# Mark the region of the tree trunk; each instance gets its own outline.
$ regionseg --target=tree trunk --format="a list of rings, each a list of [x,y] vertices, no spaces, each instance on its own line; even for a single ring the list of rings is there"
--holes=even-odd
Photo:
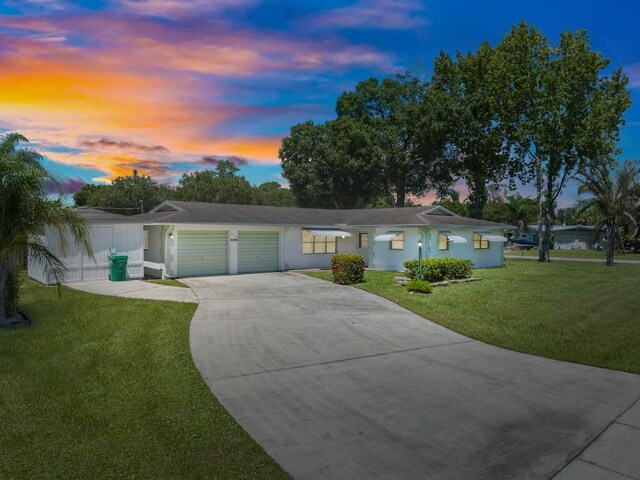
[[[612,266],[614,261],[615,239],[616,226],[615,223],[610,223],[608,230],[607,246],[606,265],[608,266]]]
[[[544,213],[543,190],[543,181],[540,160],[536,158],[536,199],[538,208],[537,215],[538,250],[539,254],[538,262],[548,262],[548,249],[545,249],[545,237],[543,233],[543,219]]]
[[[484,178],[480,175],[474,173],[473,188],[473,218],[477,219],[481,219],[482,215],[483,209],[487,201],[486,183]]]
[[[550,262],[550,250],[552,239],[552,228],[553,224],[552,217],[547,210],[545,213],[545,228],[543,233],[542,250],[542,256],[544,262]]]
[[[396,196],[397,194],[396,203],[396,207],[401,208],[405,206],[406,196],[406,190],[404,176],[403,178],[398,184],[396,187]]]

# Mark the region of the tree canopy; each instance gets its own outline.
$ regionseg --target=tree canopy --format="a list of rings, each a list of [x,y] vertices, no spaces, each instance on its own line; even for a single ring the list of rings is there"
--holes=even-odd
[[[231,162],[226,160],[220,162],[214,170],[207,170],[197,171],[183,175],[175,192],[175,198],[179,200],[195,201],[216,203],[252,204],[252,187],[245,177],[238,175],[239,168]]]
[[[408,73],[381,80],[371,78],[359,83],[353,92],[345,92],[337,99],[336,112],[339,118],[351,118],[365,126],[374,129],[377,135],[373,136],[376,146],[381,178],[385,191],[395,195],[397,207],[404,207],[408,195],[422,195],[428,190],[435,188],[446,188],[450,182],[449,176],[436,167],[436,162],[443,159],[445,154],[451,117],[446,112],[442,96],[430,91],[427,83],[416,76]]]
[[[184,174],[176,187],[160,184],[149,176],[141,175],[135,170],[128,176],[117,177],[108,185],[100,185],[86,184],[73,195],[76,206],[91,206],[126,215],[131,215],[149,211],[166,200],[177,200],[225,203],[255,204],[281,206],[290,206],[295,203],[292,192],[276,182],[267,182],[253,187],[239,172],[239,168],[230,161],[222,161],[212,170],[203,170]]]
[[[470,214],[475,218],[481,218],[488,197],[487,188],[489,184],[502,182],[507,176],[510,156],[504,129],[499,121],[499,111],[492,87],[496,58],[495,50],[485,41],[475,53],[468,52],[465,56],[458,51],[455,61],[444,52],[435,60],[433,81],[430,88],[444,95],[452,121],[448,133],[449,141],[455,148],[449,167],[451,174],[465,181],[469,193],[468,198],[471,205]]]
[[[533,180],[536,188],[538,204],[538,225],[540,261],[549,261],[550,228],[554,221],[556,202],[569,180],[579,169],[606,162],[616,153],[620,126],[624,124],[623,114],[630,104],[630,98],[626,86],[628,79],[618,67],[609,78],[602,74],[610,62],[600,53],[591,49],[587,33],[583,31],[561,33],[559,45],[550,45],[547,39],[533,26],[523,22],[511,29],[496,49],[494,94],[499,103],[500,119],[507,133],[512,151],[520,163],[519,176],[524,183]]]
[[[384,189],[381,176],[381,158],[376,139],[376,130],[372,127],[347,117],[320,124],[306,122],[292,127],[290,135],[284,138],[279,153],[284,176],[289,182],[298,205],[304,207],[334,208],[338,209],[362,206],[379,196]]]
[[[132,175],[116,177],[110,185],[98,185],[86,184],[73,195],[74,201],[77,206],[89,206],[99,208],[126,215],[138,214],[149,211],[166,199],[172,197],[172,190],[167,186],[161,185],[149,176],[139,174],[137,170],[133,170]]]

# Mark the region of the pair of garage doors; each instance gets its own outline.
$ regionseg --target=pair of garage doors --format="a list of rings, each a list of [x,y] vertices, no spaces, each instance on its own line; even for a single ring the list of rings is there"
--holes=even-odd
[[[178,237],[178,276],[219,275],[229,273],[229,250],[228,232],[196,231],[180,231]],[[278,232],[239,232],[237,243],[237,273],[247,273],[277,271],[280,269],[280,249]]]

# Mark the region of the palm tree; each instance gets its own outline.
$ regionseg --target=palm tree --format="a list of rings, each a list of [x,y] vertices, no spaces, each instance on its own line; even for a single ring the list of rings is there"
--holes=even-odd
[[[616,238],[620,236],[620,225],[629,221],[637,224],[638,194],[638,184],[640,172],[631,162],[626,162],[623,166],[618,166],[612,170],[607,163],[601,163],[589,169],[580,173],[577,177],[580,183],[579,194],[587,193],[592,195],[591,197],[580,201],[580,211],[592,208],[600,213],[600,219],[595,226],[600,231],[605,231],[607,235],[607,248],[606,263],[609,267],[613,263]]]
[[[66,206],[59,200],[51,200],[47,195],[46,184],[59,185],[41,163],[41,156],[34,150],[21,146],[29,141],[23,136],[16,133],[10,133],[0,138],[0,323],[6,322],[16,315],[21,274],[28,259],[43,266],[52,273],[59,284],[64,278],[66,269],[62,261],[52,253],[40,236],[41,231],[47,226],[58,232],[62,254],[68,250],[68,232],[80,248],[91,256],[93,255],[88,239],[88,227],[85,221],[73,208]]]

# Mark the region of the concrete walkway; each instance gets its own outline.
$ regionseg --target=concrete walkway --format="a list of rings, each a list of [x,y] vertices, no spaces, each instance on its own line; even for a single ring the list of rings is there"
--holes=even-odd
[[[512,352],[480,343],[436,325],[385,300],[352,287],[343,287],[294,273],[277,273],[186,279],[201,301],[191,325],[191,348],[195,363],[215,395],[239,422],[295,479],[551,479],[640,479],[640,376],[566,363]]]
[[[564,262],[591,263],[596,263],[605,264],[605,259],[589,258],[575,258],[551,257],[551,262],[557,262],[555,261]],[[632,260],[618,257],[617,255],[614,259],[614,264],[629,264],[640,265],[640,260]],[[514,255],[505,255],[504,258],[509,259],[514,259],[521,260],[519,259],[532,260],[538,261],[538,256]]]
[[[109,295],[130,298],[173,301],[182,302],[197,302],[197,298],[193,291],[189,288],[174,287],[151,283],[140,280],[130,280],[119,282],[113,282],[106,280],[90,281],[80,282],[65,284],[70,288],[96,294]]]

